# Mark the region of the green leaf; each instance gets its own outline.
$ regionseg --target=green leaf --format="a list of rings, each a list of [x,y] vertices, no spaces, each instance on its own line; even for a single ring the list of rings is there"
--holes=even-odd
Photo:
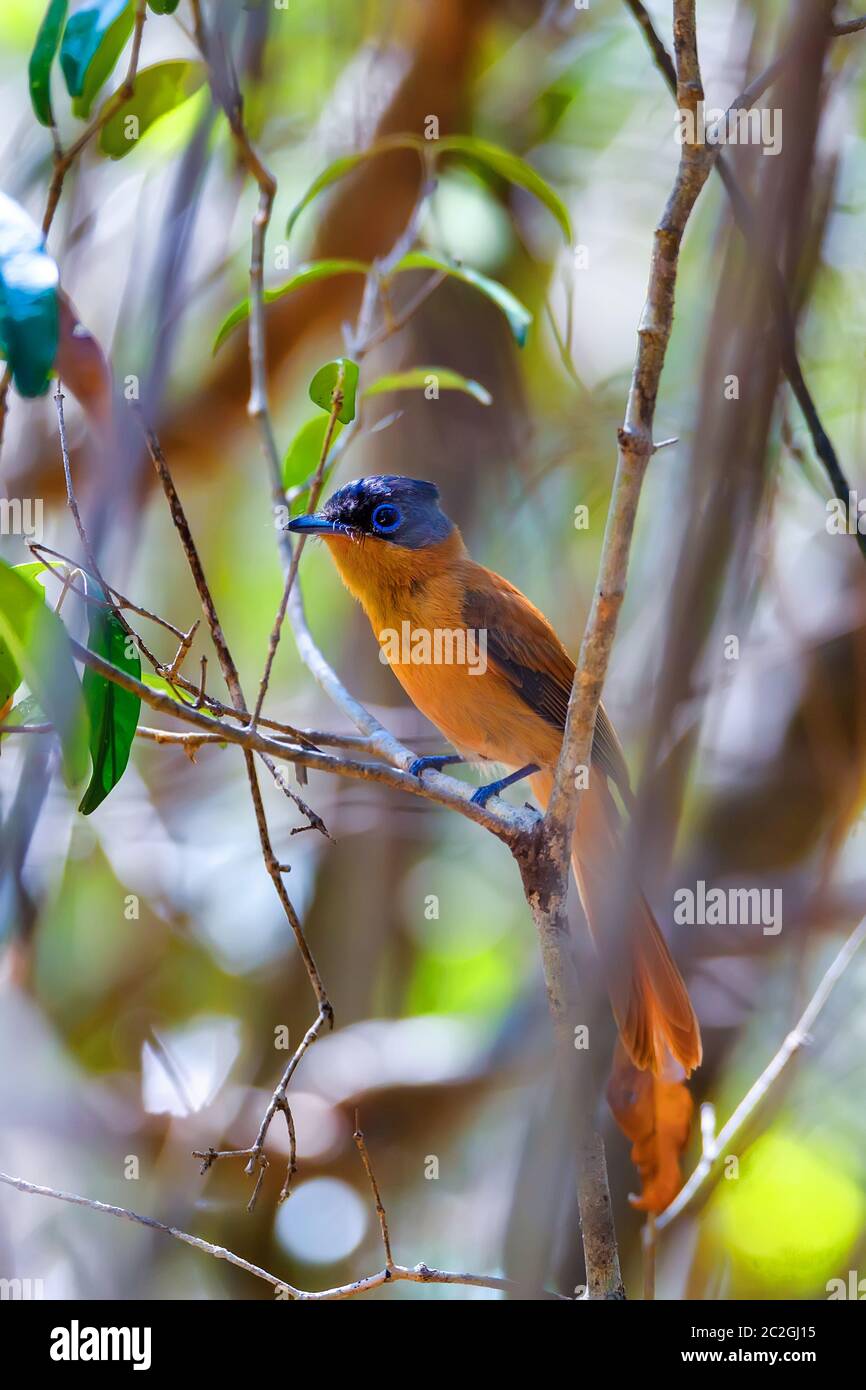
[[[57,352],[59,333],[58,287],[59,277],[56,264],[46,251],[42,233],[20,206],[4,194],[0,193],[0,350],[9,363],[16,387],[22,396],[33,397],[45,393]]]
[[[21,672],[8,645],[0,634],[0,709],[4,708],[21,683]]]
[[[140,711],[140,697],[126,690],[87,667],[83,677],[83,692],[90,720],[90,751],[93,768],[90,782],[78,807],[85,816],[95,810],[119,781],[127,765]],[[126,630],[111,610],[93,604],[90,609],[88,649],[139,680],[141,675],[140,657]]]
[[[492,404],[492,396],[481,384],[449,368],[433,366],[422,366],[384,376],[368,387],[361,393],[365,398],[387,392],[411,389],[425,389],[434,384],[437,390],[457,390],[470,395],[481,404],[487,406]]]
[[[309,391],[310,399],[330,415],[333,407],[332,395],[338,388],[342,393],[342,401],[336,419],[346,425],[355,417],[356,399],[359,371],[358,365],[351,359],[340,357],[326,364],[318,370],[311,381]]]
[[[60,736],[66,780],[71,784],[80,781],[87,773],[87,716],[67,634],[61,621],[46,604],[44,592],[39,584],[0,561],[0,635],[35,698]]]
[[[336,159],[313,181],[291,212],[286,225],[286,236],[290,235],[300,215],[305,209],[323,190],[337,182],[361,164],[374,156],[391,150],[412,148],[420,151],[425,148],[425,141],[416,135],[406,134],[385,137],[373,144],[365,150]]]
[[[204,65],[198,62],[168,61],[141,70],[137,75],[133,95],[116,110],[103,126],[100,136],[100,150],[113,159],[120,159],[130,152],[149,128],[162,116],[175,109],[192,96],[203,84],[206,74]],[[131,137],[127,134],[131,128],[135,132]]]
[[[134,0],[86,0],[85,4],[70,17],[61,43],[60,61],[69,93],[73,98],[73,112],[79,119],[87,119],[96,95],[111,73],[132,30],[134,22]]]
[[[285,285],[264,291],[264,299],[266,303],[272,302],[310,282],[340,274],[355,273],[366,275],[370,269],[370,264],[352,259],[325,259],[300,265]],[[221,325],[214,341],[212,352],[215,353],[236,326],[248,317],[250,309],[250,299],[246,298],[233,308]]]
[[[173,14],[178,6],[180,0],[147,0],[152,11],[156,14]]]
[[[30,694],[15,705],[6,717],[3,722],[9,725],[17,726],[32,724],[39,724],[47,722],[45,714],[35,697]]]
[[[50,0],[36,37],[29,64],[29,87],[32,106],[38,121],[45,126],[52,126],[54,122],[50,96],[50,72],[56,54],[67,9],[67,0]]]
[[[8,644],[0,632],[0,709],[5,705],[21,684],[22,677],[20,668]],[[36,584],[36,578],[46,567],[42,562],[32,562],[13,567],[14,573],[32,585],[34,592],[40,601],[44,601],[45,595],[41,585]]]
[[[532,320],[532,314],[511,292],[498,282],[490,279],[479,272],[454,261],[426,252],[411,252],[400,260],[391,273],[417,269],[427,269],[442,272],[473,286],[496,304],[506,316],[512,333],[519,346],[524,346],[528,330]]]
[[[436,154],[451,153],[469,157],[477,160],[511,183],[523,188],[545,205],[557,220],[567,243],[573,242],[573,232],[569,213],[565,205],[558,195],[527,161],[499,146],[472,136],[457,135],[442,138],[436,144]]]
[[[283,463],[282,480],[284,489],[295,487],[306,481],[315,471],[320,461],[330,419],[323,415],[318,415],[302,425],[288,447]],[[332,436],[332,447],[343,426],[337,418]]]
[[[172,687],[165,677],[154,674],[147,674],[142,678],[144,684],[149,688],[155,691],[168,696],[175,703],[185,707],[194,707],[193,703],[181,697],[176,688]],[[203,704],[197,711],[209,718],[216,719],[216,714]]]
[[[45,572],[49,568],[45,562],[38,561],[21,564],[13,567],[16,573],[29,581],[35,582],[39,575]],[[43,591],[41,586],[36,586],[42,595]]]

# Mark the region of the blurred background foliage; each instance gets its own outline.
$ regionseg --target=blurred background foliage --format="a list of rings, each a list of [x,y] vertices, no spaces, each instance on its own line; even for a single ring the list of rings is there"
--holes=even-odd
[[[140,742],[112,798],[84,821],[38,739],[0,740],[3,839],[2,1168],[147,1213],[218,1242],[308,1288],[343,1282],[381,1265],[374,1212],[350,1134],[357,1105],[387,1207],[397,1260],[539,1278],[568,1291],[581,1281],[572,1183],[547,1135],[548,1022],[536,946],[514,866],[492,837],[422,800],[313,773],[304,792],[334,837],[292,833],[304,822],[275,787],[263,787],[276,850],[336,1011],[337,1027],[307,1054],[292,1086],[300,1165],[294,1196],[277,1208],[286,1142],[277,1122],[268,1142],[272,1165],[253,1216],[242,1166],[222,1163],[201,1177],[190,1150],[249,1144],[286,1056],[273,1046],[282,1025],[296,1045],[314,1014],[308,984],[261,858],[241,759],[232,749],[179,750]],[[311,181],[332,159],[437,116],[442,133],[472,132],[527,158],[567,203],[584,265],[541,204],[473,162],[446,162],[421,222],[421,239],[509,286],[535,316],[522,352],[497,309],[467,286],[448,281],[363,364],[364,384],[396,368],[435,362],[479,381],[494,398],[489,408],[460,393],[382,395],[371,400],[336,479],[390,471],[434,479],[475,556],[529,593],[576,653],[598,557],[655,225],[678,160],[671,100],[624,4],[594,0],[586,11],[560,0],[290,0],[289,7],[216,2],[240,78],[249,130],[279,183],[265,266],[269,286],[308,257],[384,255],[402,230],[417,191],[417,157],[397,151],[367,163],[304,211],[286,249],[285,220]],[[687,232],[656,432],[681,441],[653,459],[641,505],[629,587],[606,695],[640,785],[685,734],[693,739],[682,813],[646,887],[666,929],[676,887],[699,880],[783,888],[784,930],[679,928],[674,947],[687,967],[707,1046],[692,1092],[725,1118],[790,1029],[835,946],[863,910],[860,723],[863,584],[854,541],[826,533],[827,486],[787,390],[776,393],[747,562],[725,538],[725,565],[747,590],[735,610],[738,662],[709,637],[661,749],[649,743],[704,424],[697,411],[703,373],[726,374],[710,332],[735,239],[721,187],[709,182]],[[182,495],[229,642],[248,689],[256,687],[282,585],[258,435],[244,413],[249,383],[244,332],[210,354],[219,322],[245,292],[255,191],[234,156],[225,121],[201,88],[117,163],[89,147],[69,175],[49,243],[78,314],[109,355],[117,382],[136,376]],[[851,967],[807,1048],[753,1125],[739,1174],[675,1227],[660,1249],[660,1297],[824,1297],[826,1280],[863,1267],[866,1180],[863,1096],[866,960]],[[798,296],[801,358],[828,431],[857,486],[865,436],[864,39],[856,34],[831,48]],[[264,1286],[149,1233],[0,1190],[0,1275],[41,1278],[52,1297],[269,1297]],[[163,500],[136,450],[101,458],[83,412],[69,400],[67,416],[78,493],[110,583],[185,629],[199,606]],[[315,411],[306,390],[316,367],[342,350],[341,325],[357,314],[361,280],[347,276],[304,289],[268,310],[271,408],[281,450]],[[406,704],[323,551],[308,546],[301,571],[310,627],[352,690],[419,752],[441,751],[436,734]],[[29,110],[26,68],[42,0],[5,0],[0,12],[1,186],[39,219],[51,173],[51,140]],[[777,51],[789,7],[780,0],[703,0],[698,24],[708,106],[724,106]],[[0,465],[5,496],[44,498],[46,544],[73,550],[52,400],[12,401]],[[302,727],[345,729],[284,639],[267,710]],[[627,1143],[606,1119],[611,1178],[629,1292],[639,1291],[640,1231]],[[141,64],[194,56],[184,0],[174,17],[146,23]],[[738,150],[738,168],[754,192],[765,175],[760,154]],[[78,128],[58,87],[54,104],[64,144]],[[404,1284],[371,1296],[432,1298],[447,1291]],[[718,590],[706,590],[691,610],[726,615]],[[652,2],[649,9],[669,42],[670,5]],[[22,541],[2,537],[4,559],[27,559]],[[187,670],[209,646],[199,633]],[[450,1287],[450,1298],[497,1297]],[[583,972],[595,968],[580,934]]]

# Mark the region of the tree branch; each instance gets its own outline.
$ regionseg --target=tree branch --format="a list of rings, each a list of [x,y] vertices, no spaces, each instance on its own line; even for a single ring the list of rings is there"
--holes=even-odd
[[[217,1259],[223,1260],[271,1285],[277,1296],[293,1301],[332,1301],[344,1299],[369,1291],[390,1282],[406,1281],[420,1283],[452,1284],[494,1289],[533,1299],[560,1301],[574,1301],[562,1295],[546,1290],[534,1290],[510,1280],[493,1276],[458,1273],[431,1268],[421,1262],[413,1268],[395,1265],[346,1285],[313,1292],[303,1291],[229,1250],[152,1218],[127,1209],[49,1187],[34,1184],[0,1171],[0,1181],[26,1194],[47,1197],[135,1223],[167,1235]]]
[[[782,369],[802,412],[817,455],[823,464],[835,496],[848,506],[851,487],[822,421],[803,373],[796,345],[796,328],[787,290],[776,256],[760,234],[753,208],[725,156],[720,152],[715,161],[717,170],[730,200],[735,221],[747,243],[758,256],[767,279],[767,292],[780,349]],[[802,38],[796,36],[788,46],[744,91],[732,104],[730,111],[748,110],[799,57],[803,47]],[[623,0],[642,29],[655,61],[670,90],[676,95],[676,75],[674,65],[641,0]],[[861,19],[831,26],[830,33],[837,37],[866,28],[865,16]],[[866,538],[857,531],[856,540],[862,554],[866,557]]]

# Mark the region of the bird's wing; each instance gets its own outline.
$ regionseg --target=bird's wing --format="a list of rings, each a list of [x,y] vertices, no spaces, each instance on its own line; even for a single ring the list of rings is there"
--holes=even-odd
[[[517,589],[502,577],[474,564],[464,594],[462,615],[467,627],[487,632],[487,657],[508,680],[517,695],[545,721],[560,731],[564,730],[575,666],[552,626],[540,611]],[[627,767],[619,739],[601,704],[597,715],[593,746],[593,761],[616,786],[628,806],[632,800]]]

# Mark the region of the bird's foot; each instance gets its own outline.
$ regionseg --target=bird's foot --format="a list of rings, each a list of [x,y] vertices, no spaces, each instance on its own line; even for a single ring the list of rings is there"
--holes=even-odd
[[[503,778],[496,780],[477,789],[471,798],[471,802],[481,807],[485,806],[491,797],[498,794],[507,787],[521,780],[527,776],[539,771],[538,765],[530,764]]]
[[[432,768],[438,771],[444,767],[462,762],[464,760],[456,755],[430,755],[417,758],[410,766],[408,772],[410,776],[420,777],[424,771]]]

